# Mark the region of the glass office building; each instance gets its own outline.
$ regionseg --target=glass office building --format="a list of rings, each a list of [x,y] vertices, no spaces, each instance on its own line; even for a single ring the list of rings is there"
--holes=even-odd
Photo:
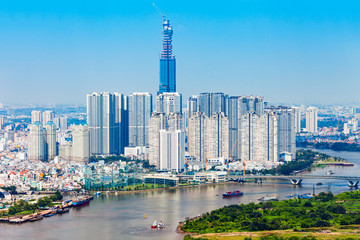
[[[163,49],[160,56],[160,78],[159,93],[170,92],[176,92],[176,61],[175,57],[172,53],[172,40],[173,30],[169,20],[164,18],[163,23]]]

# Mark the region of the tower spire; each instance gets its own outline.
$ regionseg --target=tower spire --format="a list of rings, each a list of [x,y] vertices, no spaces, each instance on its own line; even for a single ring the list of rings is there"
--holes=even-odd
[[[176,92],[176,61],[175,57],[172,53],[172,40],[173,30],[169,20],[165,17],[167,16],[161,12],[157,6],[153,3],[154,6],[162,17],[162,21],[163,29],[162,33],[163,35],[163,46],[162,50],[160,54],[160,81],[158,94],[166,92]]]

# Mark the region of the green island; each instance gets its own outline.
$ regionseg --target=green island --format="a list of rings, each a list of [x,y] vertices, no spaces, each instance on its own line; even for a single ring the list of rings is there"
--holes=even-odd
[[[187,219],[184,223],[179,225],[181,231],[192,234],[185,236],[185,239],[211,239],[242,240],[259,239],[263,240],[288,239],[294,240],[299,239],[359,239],[360,231],[360,190],[355,191],[345,192],[334,196],[331,192],[327,193],[322,192],[310,199],[292,199],[280,201],[253,203],[227,206],[202,215],[201,217],[191,219]]]

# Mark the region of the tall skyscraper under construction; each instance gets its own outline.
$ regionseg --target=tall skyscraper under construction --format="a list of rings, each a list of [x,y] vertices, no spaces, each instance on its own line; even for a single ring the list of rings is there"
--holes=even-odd
[[[163,17],[163,49],[160,56],[160,78],[159,93],[170,92],[176,92],[176,61],[175,57],[172,53],[172,40],[173,30],[169,20],[164,16]]]

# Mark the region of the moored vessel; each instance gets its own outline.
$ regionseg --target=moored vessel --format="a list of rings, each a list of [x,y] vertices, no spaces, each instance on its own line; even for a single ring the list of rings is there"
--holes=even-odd
[[[223,193],[222,196],[225,197],[241,196],[243,195],[243,192],[240,192],[239,190],[235,190],[237,191],[227,192]]]
[[[74,207],[78,207],[83,206],[89,204],[89,203],[92,198],[90,197],[76,197],[78,198],[74,198],[72,201],[72,206]]]
[[[55,210],[52,211],[43,215],[45,217],[49,217],[53,216],[57,214],[57,211]]]

